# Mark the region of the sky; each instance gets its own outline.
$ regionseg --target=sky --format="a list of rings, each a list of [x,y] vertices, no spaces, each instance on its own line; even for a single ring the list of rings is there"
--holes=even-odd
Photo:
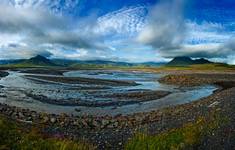
[[[80,60],[92,60],[97,59],[117,61],[136,62],[145,62],[149,61],[160,62],[167,61],[178,56],[188,56],[194,58],[199,58],[203,57],[214,61],[225,62],[231,64],[235,64],[235,0],[205,0],[201,1],[197,0],[0,0],[0,59],[16,59],[29,58],[39,54],[49,58],[56,58]]]

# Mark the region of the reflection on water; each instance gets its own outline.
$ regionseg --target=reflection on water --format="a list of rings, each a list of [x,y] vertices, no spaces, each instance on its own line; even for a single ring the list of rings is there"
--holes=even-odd
[[[34,81],[25,79],[21,73],[11,72],[9,76],[0,80],[0,84],[6,87],[0,90],[0,95],[6,95],[6,97],[0,96],[0,102],[16,106],[27,108],[38,111],[42,112],[57,113],[55,114],[64,113],[79,115],[82,114],[101,115],[105,115],[130,114],[140,112],[145,112],[154,110],[175,105],[182,104],[197,100],[203,97],[211,95],[216,88],[216,87],[210,85],[194,87],[190,88],[180,88],[176,86],[160,84],[157,80],[164,75],[151,73],[135,72],[116,71],[90,70],[83,71],[73,71],[64,73],[64,76],[69,77],[81,77],[92,78],[105,79],[134,81],[141,85],[135,86],[109,87],[109,89],[91,90],[72,90],[72,87],[83,86],[83,87],[88,85],[78,85],[51,83],[44,82],[43,84],[39,82],[34,82]],[[74,106],[62,106],[44,103],[38,101],[26,95],[25,92],[29,91],[35,94],[44,95],[50,98],[63,99],[76,98],[93,101],[109,101],[109,99],[102,98],[98,98],[97,94],[104,94],[128,92],[133,90],[135,91],[140,90],[156,90],[171,91],[172,94],[162,98],[156,100],[120,106],[96,107]],[[81,110],[80,112],[76,112],[74,108]],[[112,101],[116,101],[119,99],[112,99]]]

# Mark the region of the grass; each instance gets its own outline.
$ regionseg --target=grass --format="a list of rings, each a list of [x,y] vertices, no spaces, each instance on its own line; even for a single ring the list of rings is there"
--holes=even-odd
[[[1,67],[10,68],[59,68],[76,69],[80,70],[89,69],[103,69],[111,70],[115,69],[122,70],[131,70],[150,71],[182,71],[186,70],[197,71],[235,71],[235,66],[221,63],[216,63],[197,65],[177,66],[161,66],[157,67],[145,65],[133,65],[135,66],[122,65],[102,64],[75,64],[67,66],[53,66],[41,65],[37,65],[29,63],[17,63],[19,64],[14,64],[0,65]]]
[[[235,66],[230,65],[221,63],[214,63],[216,64],[211,64],[197,65],[192,65],[191,68],[193,69],[208,70],[235,70]]]
[[[28,132],[25,131],[15,123],[12,122],[3,117],[0,117],[0,150],[6,150],[10,149],[19,150],[90,150],[95,149],[93,145],[88,144],[84,142],[77,142],[65,139],[50,138],[46,138],[38,132],[38,129],[33,129]]]
[[[209,64],[205,64],[197,65],[181,66],[163,66],[158,69],[167,70],[200,70],[204,71],[202,70],[217,71],[225,71],[225,70],[229,71],[233,71],[235,70],[235,66],[221,63],[213,63]]]
[[[1,65],[1,67],[14,68],[33,68],[36,67],[34,68],[40,67],[38,68],[43,67],[53,67],[55,66],[43,65],[37,65],[29,63],[20,63],[16,64],[13,64]]]
[[[174,129],[171,130],[157,135],[153,135],[153,136],[141,133],[137,133],[127,144],[125,147],[126,150],[175,150],[188,149],[192,148],[196,146],[200,143],[203,138],[203,137],[213,135],[213,132],[228,121],[226,118],[222,118],[221,116],[217,115],[215,115],[212,120],[208,121],[207,122],[205,118],[200,118],[194,123],[189,123],[180,128]]]

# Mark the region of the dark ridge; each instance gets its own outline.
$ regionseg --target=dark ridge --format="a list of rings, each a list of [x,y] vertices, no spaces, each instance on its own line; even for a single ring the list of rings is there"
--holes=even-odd
[[[197,64],[205,64],[214,63],[212,62],[211,62],[206,59],[202,58],[193,60],[189,57],[181,56],[183,57],[176,57],[168,63],[165,65],[170,66],[185,66]]]
[[[45,66],[56,66],[56,64],[55,64],[45,57],[41,56],[42,55],[38,55],[36,56],[24,61],[23,63],[28,64],[34,65]]]

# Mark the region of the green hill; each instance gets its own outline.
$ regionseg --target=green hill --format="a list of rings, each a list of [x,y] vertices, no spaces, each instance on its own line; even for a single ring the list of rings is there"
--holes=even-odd
[[[57,66],[52,62],[50,62],[52,61],[40,55],[38,55],[36,56],[24,61],[23,63],[30,64],[38,66]]]
[[[211,62],[203,58],[197,59],[194,60],[189,57],[185,57],[183,56],[181,57],[176,57],[168,63],[167,62],[166,66],[187,66],[192,65],[205,64],[209,64],[214,62]]]
[[[9,64],[9,66],[18,67],[43,67],[54,66],[58,66],[55,64],[50,60],[45,57],[41,56],[42,55],[38,55],[36,56],[26,60],[22,60],[16,63]]]

